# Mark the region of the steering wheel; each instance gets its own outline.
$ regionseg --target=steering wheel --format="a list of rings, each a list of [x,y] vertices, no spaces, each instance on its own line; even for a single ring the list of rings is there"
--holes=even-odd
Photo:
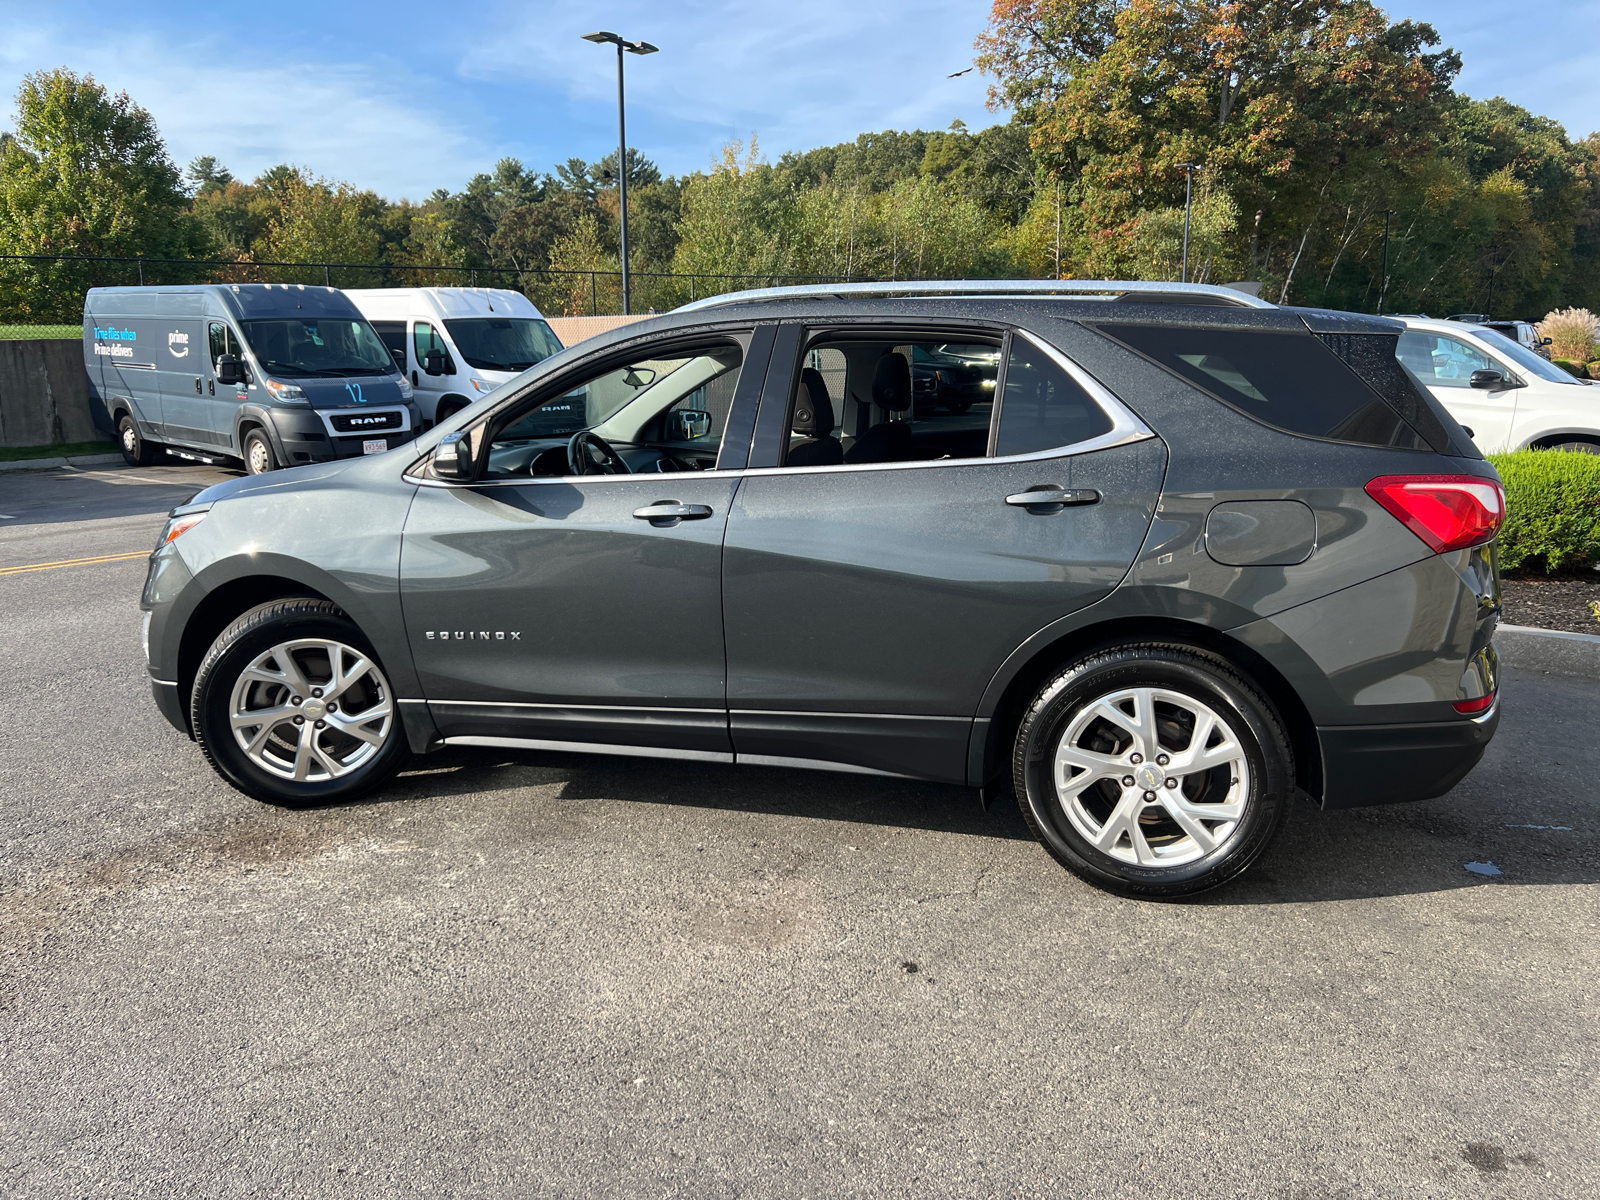
[[[567,457],[570,473],[579,476],[593,474],[629,474],[631,470],[625,460],[602,438],[591,431],[584,430],[574,434],[567,444]]]

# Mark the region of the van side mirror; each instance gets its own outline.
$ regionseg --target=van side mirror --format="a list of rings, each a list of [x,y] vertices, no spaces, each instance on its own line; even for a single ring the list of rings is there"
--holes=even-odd
[[[1503,390],[1509,386],[1505,377],[1500,371],[1491,369],[1479,369],[1472,372],[1469,380],[1471,388],[1486,390]]]
[[[427,351],[423,358],[423,364],[425,373],[430,376],[437,376],[445,374],[444,352],[440,349],[435,348]]]
[[[441,479],[457,482],[471,482],[474,477],[474,465],[472,456],[470,435],[465,432],[457,432],[446,435],[433,452],[432,465],[434,475]]]
[[[1548,346],[1553,345],[1553,337],[1545,337],[1537,344],[1544,346]]]
[[[218,382],[224,385],[237,385],[246,382],[245,366],[237,356],[225,353],[218,357],[216,364],[216,375]]]
[[[681,442],[692,441],[705,436],[710,432],[712,420],[708,412],[689,409],[674,409],[667,414],[665,440],[672,442]]]

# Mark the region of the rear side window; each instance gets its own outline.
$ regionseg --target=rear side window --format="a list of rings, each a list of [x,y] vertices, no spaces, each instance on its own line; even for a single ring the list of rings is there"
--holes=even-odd
[[[1112,421],[1080,384],[1041,350],[1019,336],[1012,341],[1012,349],[1006,365],[1003,397],[994,455],[1001,457],[1038,452],[1073,445],[1111,431]]]
[[[1413,449],[1425,447],[1415,431],[1332,352],[1312,335],[1251,330],[1120,325],[1099,327],[1099,331],[1144,355],[1249,417],[1285,432],[1356,444]]]

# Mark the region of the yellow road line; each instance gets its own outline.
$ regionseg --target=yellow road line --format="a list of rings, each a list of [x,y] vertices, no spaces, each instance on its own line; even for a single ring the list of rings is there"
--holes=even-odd
[[[141,550],[114,554],[44,563],[0,568],[0,576],[103,563],[115,562],[148,557],[150,552]]]

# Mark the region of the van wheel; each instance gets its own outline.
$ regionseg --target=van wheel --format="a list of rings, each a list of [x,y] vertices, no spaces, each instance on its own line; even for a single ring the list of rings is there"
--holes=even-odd
[[[273,601],[246,612],[219,634],[199,668],[191,695],[191,723],[203,751],[216,770],[233,786],[261,801],[284,805],[338,802],[365,793],[390,778],[410,753],[392,688],[370,643],[342,610],[327,600],[302,597]]]
[[[1292,794],[1293,758],[1283,726],[1271,704],[1221,657],[1179,644],[1136,644],[1095,653],[1070,665],[1038,691],[1019,727],[1012,762],[1018,802],[1035,835],[1061,864],[1098,887],[1135,897],[1180,897],[1216,887],[1242,872],[1262,854],[1283,824]]]
[[[1551,444],[1545,448],[1559,451],[1590,454],[1600,454],[1600,444],[1585,440],[1570,440]]]
[[[132,416],[124,414],[118,424],[118,436],[119,448],[126,463],[130,466],[147,466],[154,460],[158,447],[144,440]]]
[[[434,421],[436,425],[444,422],[466,407],[466,404],[458,401],[441,400],[437,406]]]
[[[243,455],[247,473],[254,475],[261,475],[276,469],[278,465],[269,439],[263,431],[258,428],[250,431],[244,439]]]

